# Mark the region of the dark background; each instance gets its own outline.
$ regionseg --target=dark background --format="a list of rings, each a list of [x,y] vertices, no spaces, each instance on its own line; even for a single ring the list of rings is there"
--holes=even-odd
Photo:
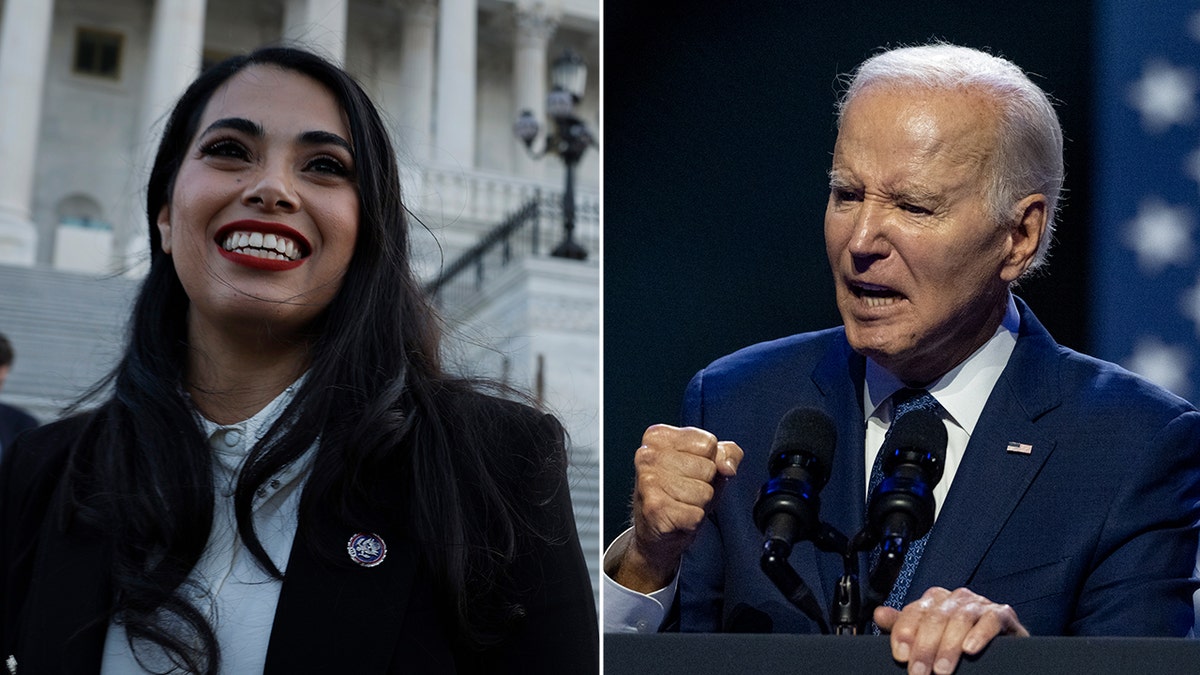
[[[935,38],[991,51],[1015,61],[1056,100],[1066,139],[1066,191],[1048,273],[1018,289],[1059,342],[1088,352],[1087,315],[1092,4],[1078,0],[1019,0],[1000,3],[928,2],[670,1],[606,0],[604,8],[604,184],[604,438],[605,542],[627,527],[633,456],[645,427],[656,422],[675,423],[683,390],[691,375],[717,357],[756,342],[839,324],[822,237],[828,166],[835,136],[833,110],[837,79],[881,47],[923,43]]]

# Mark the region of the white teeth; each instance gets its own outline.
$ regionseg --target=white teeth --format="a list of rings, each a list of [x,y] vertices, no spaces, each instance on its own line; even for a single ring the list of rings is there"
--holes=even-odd
[[[299,248],[296,242],[286,236],[269,233],[238,231],[228,234],[222,243],[222,247],[228,251],[236,251],[241,254],[272,260],[295,260],[299,258]]]
[[[864,296],[863,299],[866,302],[867,306],[872,308],[890,305],[897,301],[897,297],[888,297]]]

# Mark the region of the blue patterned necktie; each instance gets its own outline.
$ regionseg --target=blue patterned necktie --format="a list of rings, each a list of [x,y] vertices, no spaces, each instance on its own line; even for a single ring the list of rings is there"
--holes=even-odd
[[[884,449],[888,447],[891,437],[891,431],[899,419],[914,410],[923,409],[931,411],[941,417],[941,406],[927,390],[906,388],[898,391],[892,395],[893,406],[892,421],[883,443],[876,455],[869,480],[868,499],[882,481],[883,477],[882,465]],[[885,606],[901,609],[910,584],[928,538],[928,531],[923,537],[910,543],[909,548],[905,555],[899,575],[886,601]],[[869,569],[874,570],[879,558],[880,548],[878,544],[871,553]]]

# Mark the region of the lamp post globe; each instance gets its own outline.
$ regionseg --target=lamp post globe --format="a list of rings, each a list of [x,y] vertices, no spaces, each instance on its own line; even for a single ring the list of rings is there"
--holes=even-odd
[[[588,147],[596,144],[595,138],[585,124],[575,113],[575,108],[582,99],[585,91],[587,78],[587,64],[579,54],[568,48],[551,64],[552,89],[547,96],[546,113],[553,121],[554,131],[547,133],[544,149],[539,153],[532,151],[533,143],[540,130],[540,124],[530,110],[523,110],[514,124],[514,134],[534,157],[539,157],[553,153],[563,161],[565,172],[565,185],[562,205],[564,238],[551,252],[551,256],[584,261],[588,252],[574,240],[575,218],[574,181],[575,168]]]

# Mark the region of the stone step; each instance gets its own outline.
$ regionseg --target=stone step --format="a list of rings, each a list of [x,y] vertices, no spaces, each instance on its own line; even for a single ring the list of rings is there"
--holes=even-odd
[[[100,277],[39,267],[0,266],[0,329],[13,343],[16,355],[13,369],[1,394],[6,401],[25,407],[43,421],[53,419],[63,407],[75,401],[109,371],[120,356],[131,303],[139,282],[119,276]]]

